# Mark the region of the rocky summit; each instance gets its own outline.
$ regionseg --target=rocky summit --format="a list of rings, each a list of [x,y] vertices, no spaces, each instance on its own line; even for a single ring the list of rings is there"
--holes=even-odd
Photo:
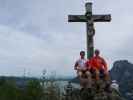
[[[110,87],[110,82],[106,82],[105,80],[99,80],[97,81],[93,81],[93,84],[91,88],[90,88],[74,89],[69,96],[66,96],[67,100],[126,100],[121,96],[120,92]]]

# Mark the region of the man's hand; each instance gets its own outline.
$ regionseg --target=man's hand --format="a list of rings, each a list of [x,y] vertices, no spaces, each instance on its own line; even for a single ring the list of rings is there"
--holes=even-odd
[[[74,67],[74,70],[77,70],[77,67]]]
[[[108,70],[105,70],[105,74],[108,75],[109,74]]]
[[[88,70],[89,70],[93,67],[89,66],[85,68],[87,69]]]
[[[74,70],[77,70],[78,65],[77,61],[74,66]]]
[[[77,70],[81,71],[85,71],[86,69],[87,68],[83,68],[77,67]]]

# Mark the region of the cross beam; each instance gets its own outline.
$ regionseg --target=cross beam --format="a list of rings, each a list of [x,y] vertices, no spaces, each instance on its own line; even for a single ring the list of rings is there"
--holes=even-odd
[[[85,15],[68,15],[68,22],[86,22],[87,32],[87,58],[89,59],[93,56],[94,52],[94,42],[93,38],[95,34],[94,23],[95,22],[110,22],[111,20],[111,16],[110,14],[104,15],[93,15],[92,12],[92,3],[88,2],[87,4],[86,2],[85,9],[86,7],[86,11]]]
[[[92,15],[92,18],[94,22],[110,22],[111,17],[110,13],[109,15]],[[85,15],[68,15],[68,19],[69,17],[68,21],[71,22],[80,22],[78,21],[83,22],[87,22],[87,19]]]

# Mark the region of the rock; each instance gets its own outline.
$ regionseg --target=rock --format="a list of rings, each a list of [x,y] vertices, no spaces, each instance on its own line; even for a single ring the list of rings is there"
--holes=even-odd
[[[102,81],[104,80],[100,80],[95,82],[94,83],[92,87],[93,88],[86,89],[88,88],[84,88],[80,90],[76,90],[72,91],[72,98],[69,100],[124,100],[121,96],[119,92],[113,89],[112,89],[108,86],[106,85],[109,85],[108,82]]]

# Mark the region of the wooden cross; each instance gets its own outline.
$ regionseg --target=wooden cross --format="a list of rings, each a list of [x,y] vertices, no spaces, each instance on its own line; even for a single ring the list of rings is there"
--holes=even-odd
[[[87,58],[89,59],[93,56],[94,52],[94,42],[93,38],[95,34],[94,23],[95,22],[110,22],[111,20],[111,16],[110,14],[106,15],[93,15],[92,12],[92,3],[89,2],[85,4],[86,11],[85,15],[68,15],[68,22],[86,22],[87,30]]]

